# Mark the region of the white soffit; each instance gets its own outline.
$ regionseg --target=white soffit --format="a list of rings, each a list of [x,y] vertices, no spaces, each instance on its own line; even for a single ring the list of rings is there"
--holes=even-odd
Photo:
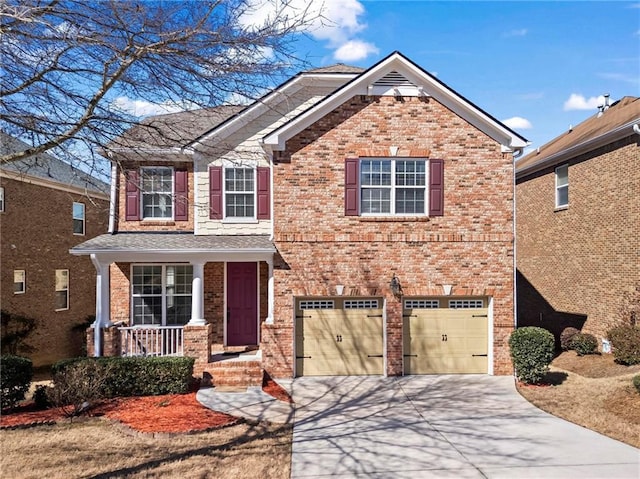
[[[529,144],[526,140],[461,96],[399,53],[395,52],[388,57],[361,74],[322,101],[263,138],[265,144],[275,150],[284,150],[286,141],[320,119],[333,110],[356,95],[369,95],[428,96],[433,98],[506,147],[514,149],[522,148]]]

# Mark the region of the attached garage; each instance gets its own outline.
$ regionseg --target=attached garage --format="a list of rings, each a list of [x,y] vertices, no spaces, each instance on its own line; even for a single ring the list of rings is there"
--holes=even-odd
[[[349,375],[382,375],[384,370],[383,313],[383,302],[381,298],[313,298],[297,300],[295,328],[296,376]]]
[[[404,373],[405,375],[417,374],[488,373],[488,329],[489,325],[487,298],[420,298],[404,299],[403,324]]]

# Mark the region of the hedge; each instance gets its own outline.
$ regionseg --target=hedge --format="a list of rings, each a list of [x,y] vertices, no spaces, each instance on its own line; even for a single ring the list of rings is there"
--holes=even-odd
[[[509,338],[510,351],[511,355],[518,379],[525,383],[538,383],[548,371],[548,367],[554,357],[555,341],[553,334],[545,329],[537,327],[522,327],[514,331]]]
[[[587,333],[581,333],[581,332],[574,335],[570,343],[571,349],[575,350],[579,357],[580,356],[587,355],[596,353],[598,348],[598,342],[595,336],[591,334]]]
[[[635,376],[634,376],[632,380],[634,386],[639,394],[640,394],[640,374]]]
[[[27,358],[11,355],[2,355],[0,359],[1,408],[12,408],[16,406],[19,401],[24,400],[31,383],[33,375],[33,370],[32,361]]]
[[[571,341],[575,335],[581,331],[573,327],[566,327],[561,333],[560,337],[561,349],[565,351],[572,349],[571,345]]]
[[[57,374],[64,374],[66,369],[85,361],[92,361],[101,366],[107,376],[104,381],[105,389],[102,393],[104,397],[161,395],[166,394],[186,393],[189,389],[193,373],[194,358],[184,357],[100,357],[96,358],[74,358],[60,361],[51,366],[55,384]]]
[[[640,364],[640,326],[625,325],[616,327],[610,330],[607,334],[612,346],[612,351],[616,362],[626,365]]]

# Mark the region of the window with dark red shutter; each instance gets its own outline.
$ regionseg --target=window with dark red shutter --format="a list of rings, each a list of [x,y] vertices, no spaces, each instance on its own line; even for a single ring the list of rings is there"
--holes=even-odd
[[[126,188],[125,207],[125,219],[128,221],[140,220],[140,195],[139,174],[138,170],[127,170],[125,173]]]
[[[211,219],[223,219],[222,184],[222,167],[209,167],[209,178],[210,216]]]
[[[175,192],[174,219],[177,221],[188,221],[188,171],[183,169],[175,169]]]
[[[359,173],[359,158],[346,158],[345,163],[345,216],[358,216],[359,214],[358,202],[359,192],[359,183],[358,179]]]
[[[270,169],[267,167],[257,167],[257,219],[270,219]]]
[[[444,210],[444,160],[440,159],[430,159],[429,162],[430,173],[429,178],[429,216],[443,216]]]

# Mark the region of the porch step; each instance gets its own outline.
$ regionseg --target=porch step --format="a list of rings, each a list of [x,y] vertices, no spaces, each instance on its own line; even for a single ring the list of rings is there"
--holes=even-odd
[[[237,387],[262,386],[263,373],[261,357],[254,354],[250,355],[246,353],[228,358],[227,355],[216,355],[211,357],[213,361],[204,366],[203,376],[203,380],[216,387],[227,387],[232,386]]]

